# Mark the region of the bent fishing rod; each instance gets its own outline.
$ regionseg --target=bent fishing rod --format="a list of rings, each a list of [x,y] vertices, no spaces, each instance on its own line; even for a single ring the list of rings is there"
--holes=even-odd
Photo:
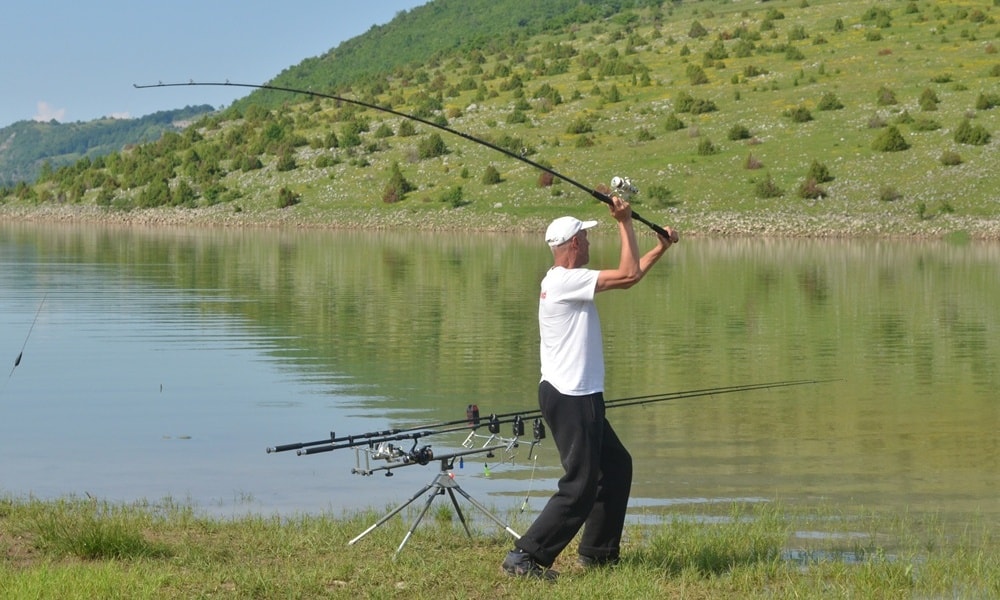
[[[291,93],[329,99],[387,113],[422,123],[494,150],[514,159],[521,161],[564,181],[586,192],[593,197],[609,206],[613,205],[612,197],[603,192],[585,185],[533,160],[487,141],[429,120],[389,108],[358,100],[330,94],[267,84],[253,84],[225,82],[199,82],[192,81],[185,83],[132,84],[137,89],[191,86],[230,86]],[[672,237],[665,229],[643,217],[633,210],[632,218],[644,224],[660,236],[676,242],[676,234]],[[612,181],[625,187],[624,192],[634,191],[629,181],[616,176]]]
[[[337,437],[333,431],[327,439],[273,446],[266,449],[267,454],[295,450],[298,455],[309,455],[347,448],[367,447],[371,448],[388,442],[408,440],[415,442],[427,436],[453,432],[475,430],[483,424],[477,404],[468,404],[466,418],[410,428],[399,428]],[[707,388],[630,397],[606,401],[606,409],[642,405],[691,398],[832,382],[837,379],[804,379]],[[499,433],[501,424],[512,424],[514,438],[524,434],[524,422],[535,419],[535,437],[544,436],[540,410],[488,415],[485,420],[487,428],[494,435]]]

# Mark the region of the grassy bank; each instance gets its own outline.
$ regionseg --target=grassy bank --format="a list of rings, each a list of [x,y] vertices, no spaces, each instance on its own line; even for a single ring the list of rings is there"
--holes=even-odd
[[[511,541],[490,522],[468,510],[475,535],[467,538],[449,506],[441,502],[422,522],[395,561],[392,556],[413,518],[394,518],[351,547],[346,543],[382,515],[382,508],[351,515],[249,516],[232,519],[204,518],[189,507],[169,503],[113,505],[89,499],[42,500],[0,499],[0,598],[244,598],[399,597],[424,598],[522,597],[571,598],[699,598],[850,597],[879,598],[940,597],[986,598],[1000,596],[1000,555],[993,522],[974,523],[958,535],[937,520],[904,515],[831,515],[822,511],[788,513],[775,506],[734,506],[715,516],[678,512],[648,519],[651,524],[628,526],[622,564],[611,570],[585,571],[575,565],[573,546],[554,565],[562,574],[557,583],[514,580],[501,573],[498,565]],[[518,530],[525,524],[511,521]]]

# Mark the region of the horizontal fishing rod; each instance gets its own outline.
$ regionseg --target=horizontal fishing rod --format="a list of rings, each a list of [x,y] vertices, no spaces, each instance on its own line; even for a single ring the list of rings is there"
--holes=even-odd
[[[479,138],[417,116],[405,113],[389,108],[358,100],[325,93],[266,84],[252,84],[224,82],[199,82],[192,81],[185,83],[162,83],[142,85],[133,84],[135,89],[190,86],[221,86],[240,87],[285,92],[329,99],[395,115],[422,123],[479,144],[535,167],[584,191],[605,204],[612,206],[613,202],[611,196],[598,190],[587,186],[526,157]],[[632,218],[644,224],[659,235],[671,239],[667,231],[646,219],[633,210]]]
[[[373,448],[381,444],[396,441],[413,441],[415,446],[417,440],[432,435],[462,431],[474,431],[483,424],[477,405],[468,405],[466,419],[462,419],[407,429],[394,429],[336,438],[331,432],[331,437],[325,440],[288,444],[266,448],[268,453],[298,449],[297,455],[309,455],[342,449],[366,446]],[[607,409],[642,405],[691,398],[831,382],[836,379],[821,380],[805,379],[708,388],[631,397],[606,401],[605,405]],[[491,434],[499,434],[501,424],[513,424],[512,433],[515,438],[524,434],[524,423],[530,420],[535,419],[535,437],[544,436],[540,410],[513,412],[499,415],[492,414],[485,418],[485,425]]]
[[[316,446],[345,444],[334,449],[346,448],[370,443],[374,440],[381,441],[409,440],[412,436],[402,435],[412,432],[422,432],[423,437],[440,428],[450,428],[439,433],[459,431],[480,425],[481,419],[478,405],[468,404],[465,418],[404,428],[397,428],[346,435],[338,437],[333,431],[327,438],[312,441],[284,444],[265,448],[267,453],[273,453],[304,449]],[[683,398],[786,386],[823,382],[816,380],[792,380],[788,381],[715,387],[635,396],[605,401],[606,407],[638,405]],[[496,421],[501,424],[512,422],[516,417],[533,418],[540,415],[540,410],[527,413],[520,411],[488,415],[488,422]]]

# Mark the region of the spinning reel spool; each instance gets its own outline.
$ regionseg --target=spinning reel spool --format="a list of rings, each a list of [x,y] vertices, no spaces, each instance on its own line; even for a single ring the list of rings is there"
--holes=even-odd
[[[613,194],[625,200],[629,200],[637,194],[639,193],[639,189],[633,184],[629,178],[616,176],[611,179],[611,189]]]

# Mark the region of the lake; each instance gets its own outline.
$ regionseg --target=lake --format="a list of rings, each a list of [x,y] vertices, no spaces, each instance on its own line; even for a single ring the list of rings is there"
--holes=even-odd
[[[353,475],[357,455],[349,449],[309,456],[264,452],[270,446],[459,420],[473,402],[484,415],[537,410],[537,285],[551,258],[540,236],[445,233],[114,228],[0,223],[0,433],[0,495],[45,498],[73,495],[127,502],[170,498],[211,514],[343,512],[402,503],[437,475],[437,464],[393,469],[393,477]],[[636,462],[631,510],[637,515],[665,506],[778,501],[791,505],[826,505],[847,510],[927,512],[960,522],[976,517],[1000,520],[1000,393],[1000,245],[933,241],[697,239],[674,246],[639,286],[598,296],[605,336],[608,400],[762,382],[815,379],[824,383],[755,391],[708,395],[610,409],[609,416]],[[475,498],[499,510],[540,509],[561,473],[555,449],[544,439],[534,460],[523,443],[512,463],[476,454],[465,459],[455,478]],[[592,233],[592,267],[615,264],[618,243],[609,220]],[[422,438],[438,455],[461,449],[464,432]],[[653,243],[644,231],[641,249]]]

